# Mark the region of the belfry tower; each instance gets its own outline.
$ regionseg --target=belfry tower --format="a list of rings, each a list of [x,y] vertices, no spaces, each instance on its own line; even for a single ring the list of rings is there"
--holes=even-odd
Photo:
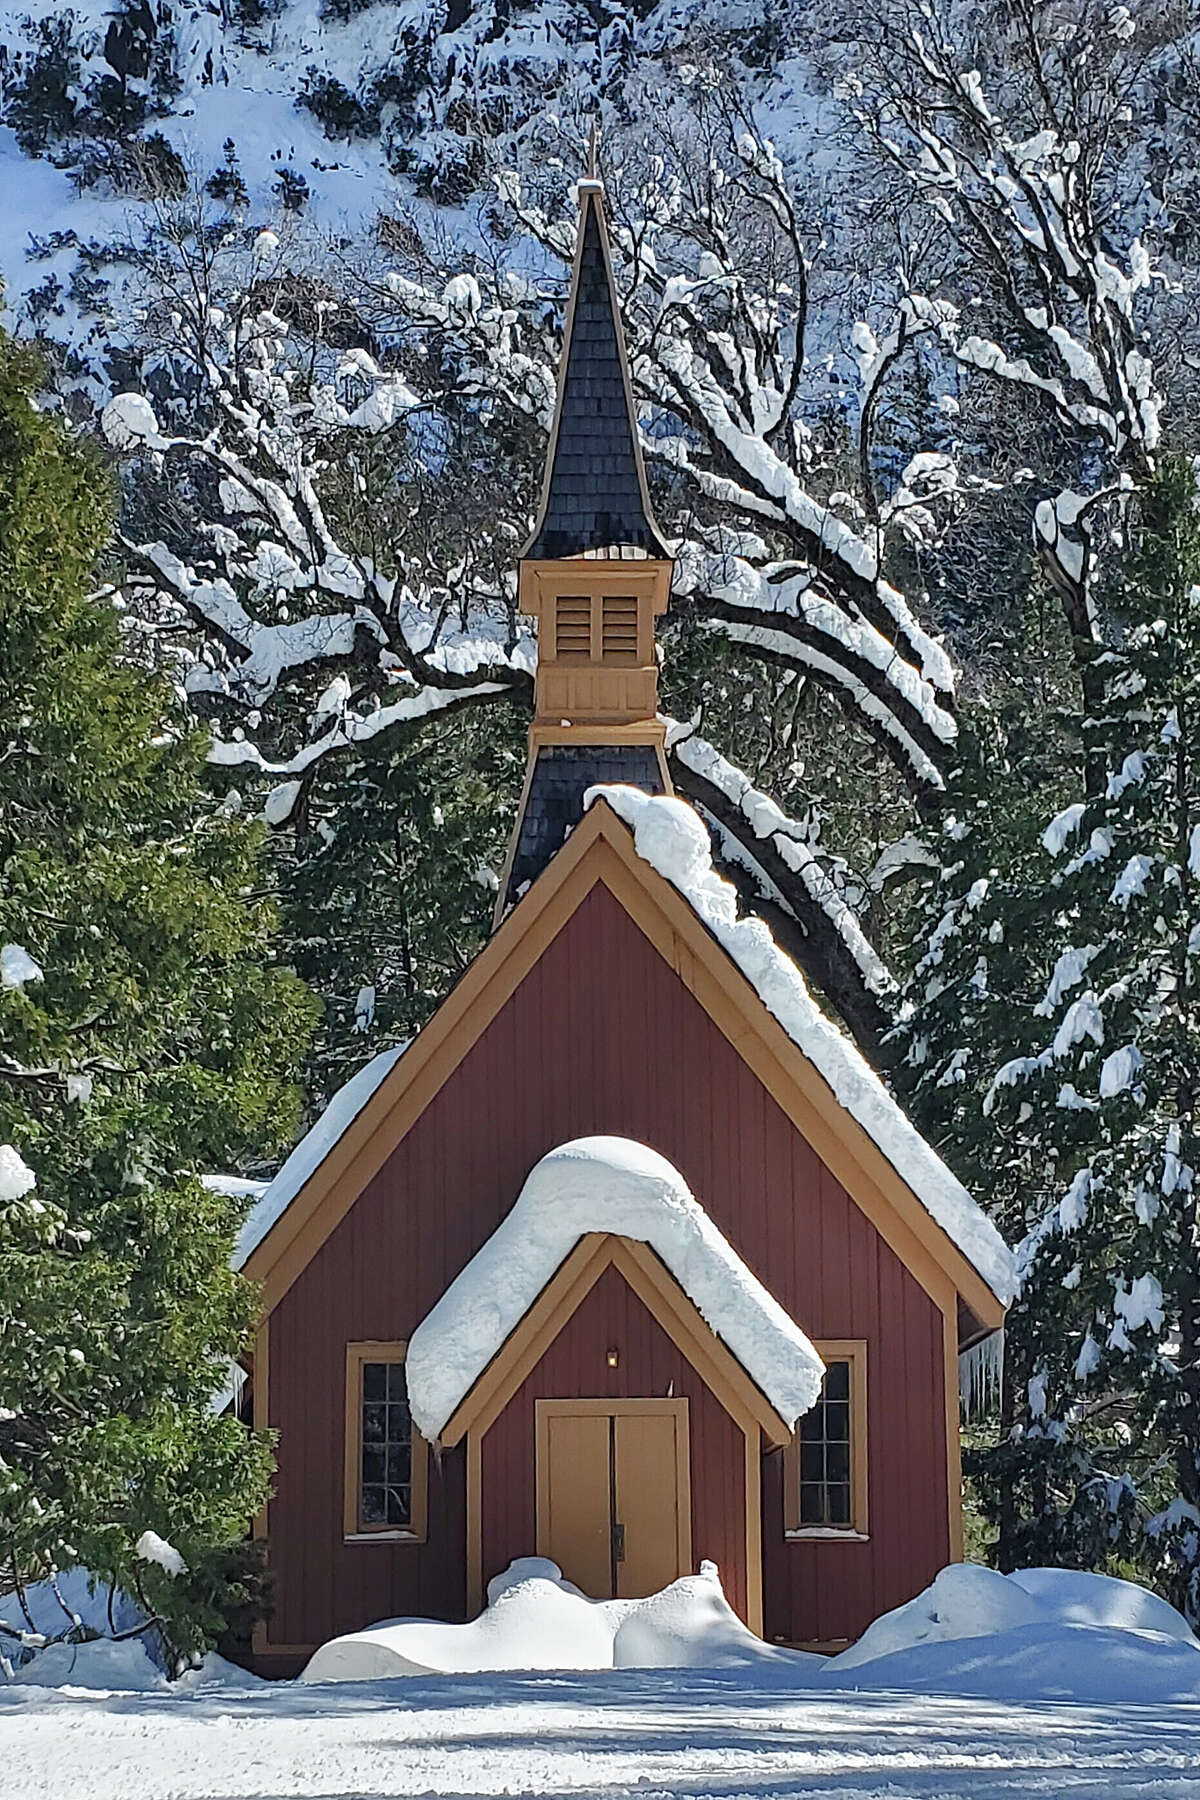
[[[671,791],[664,753],[664,730],[657,718],[657,669],[654,620],[667,608],[674,565],[651,512],[603,208],[603,187],[595,174],[594,165],[578,188],[580,214],[555,408],[542,495],[533,534],[522,553],[519,569],[519,607],[538,621],[538,665],[525,787],[498,904],[497,920],[541,871],[582,816],[584,793],[596,783],[624,782],[657,794]]]

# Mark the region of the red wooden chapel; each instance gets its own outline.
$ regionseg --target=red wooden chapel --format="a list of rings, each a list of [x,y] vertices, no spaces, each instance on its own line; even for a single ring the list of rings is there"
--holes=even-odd
[[[655,620],[668,603],[673,567],[648,499],[598,181],[580,183],[580,219],[557,403],[538,522],[520,563],[521,608],[538,619],[539,658],[527,777],[491,940],[407,1050],[378,1057],[344,1089],[253,1210],[240,1257],[265,1299],[252,1372],[255,1422],[278,1433],[276,1488],[263,1520],[276,1601],[254,1650],[260,1673],[294,1673],[325,1639],[391,1616],[468,1619],[483,1606],[488,1582],[514,1558],[541,1553],[594,1596],[653,1592],[711,1558],[741,1619],[769,1639],[818,1648],[843,1644],[961,1555],[958,1352],[1000,1326],[1012,1283],[1008,1251],[763,932],[746,939],[710,867],[699,821],[671,792],[656,698]]]

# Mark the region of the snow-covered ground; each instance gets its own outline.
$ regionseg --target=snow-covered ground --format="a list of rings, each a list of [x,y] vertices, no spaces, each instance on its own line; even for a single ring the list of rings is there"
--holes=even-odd
[[[182,1694],[0,1689],[0,1788],[8,1800],[318,1800],[381,1800],[385,1796],[569,1796],[571,1800],[659,1800],[800,1800],[941,1800],[1012,1800],[1054,1795],[1066,1800],[1194,1800],[1200,1792],[1200,1705],[1022,1703],[872,1690],[795,1689],[741,1671],[640,1670],[568,1675],[493,1674],[325,1687],[253,1683],[249,1677],[201,1679]]]
[[[852,1651],[830,1660],[763,1645],[729,1611],[712,1564],[645,1601],[588,1602],[541,1560],[525,1560],[494,1581],[482,1619],[464,1627],[396,1620],[326,1645],[300,1682],[262,1683],[214,1657],[172,1686],[153,1666],[139,1640],[49,1646],[0,1690],[0,1793],[18,1800],[270,1800],[367,1800],[368,1796],[564,1795],[576,1800],[668,1795],[697,1800],[771,1800],[775,1796],[1011,1799],[1058,1794],[1069,1800],[1193,1800],[1200,1791],[1200,1646],[1179,1614],[1143,1589],[1102,1577],[1039,1569],[1009,1578],[970,1565],[947,1568],[924,1593],[875,1624]],[[519,1672],[521,1658],[541,1663],[540,1672]]]

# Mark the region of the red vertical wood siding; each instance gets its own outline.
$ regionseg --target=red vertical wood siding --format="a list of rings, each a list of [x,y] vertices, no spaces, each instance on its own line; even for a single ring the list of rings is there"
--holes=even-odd
[[[277,1601],[269,1642],[307,1645],[387,1615],[464,1616],[465,1464],[460,1450],[431,1471],[427,1545],[342,1543],[344,1345],[360,1338],[405,1339],[513,1204],[527,1171],[549,1150],[574,1136],[605,1132],[643,1141],[668,1157],[749,1266],[812,1337],[864,1337],[868,1342],[870,1535],[868,1544],[784,1541],[778,1454],[764,1464],[764,1634],[800,1641],[857,1636],[873,1617],[917,1592],[949,1556],[941,1315],[688,991],[605,888],[595,887],[271,1315],[270,1422],[279,1432],[279,1477],[268,1520]],[[490,1532],[515,1554],[531,1552],[534,1470],[509,1442],[488,1497]],[[630,1380],[652,1380],[659,1366],[647,1345],[648,1364],[623,1370]],[[741,1465],[730,1477],[731,1508],[741,1492]]]
[[[485,1583],[516,1557],[530,1554],[536,1542],[535,1469],[535,1401],[540,1398],[657,1398],[672,1394],[688,1398],[693,1558],[717,1561],[729,1601],[744,1618],[746,1603],[744,1460],[745,1440],[741,1431],[616,1269],[606,1270],[482,1440],[483,1577]],[[605,1358],[609,1345],[620,1349],[618,1369],[608,1369]]]

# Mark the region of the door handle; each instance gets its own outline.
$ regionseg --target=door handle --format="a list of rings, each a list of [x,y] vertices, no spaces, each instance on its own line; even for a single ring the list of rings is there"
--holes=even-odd
[[[621,1523],[615,1523],[612,1528],[612,1545],[614,1561],[618,1564],[623,1563],[625,1559],[625,1526]]]

